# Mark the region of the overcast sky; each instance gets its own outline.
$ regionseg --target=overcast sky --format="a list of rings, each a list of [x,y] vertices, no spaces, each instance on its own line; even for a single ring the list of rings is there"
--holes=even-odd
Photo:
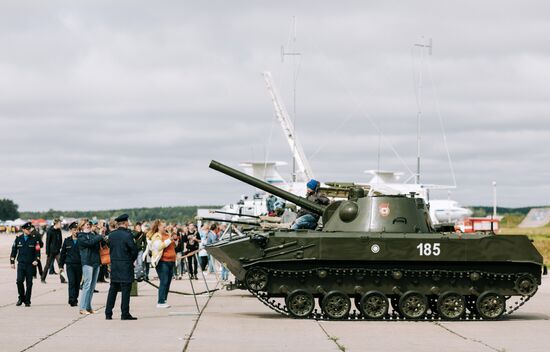
[[[281,63],[281,46],[301,53],[296,89],[296,129],[317,179],[325,181],[366,181],[365,169],[377,169],[380,149],[380,168],[408,172],[416,167],[417,78],[422,71],[422,182],[453,184],[444,141],[445,134],[458,186],[450,196],[465,205],[492,204],[492,180],[498,183],[499,206],[550,205],[550,1],[333,1],[322,4],[318,1],[160,1],[15,1],[0,2],[0,198],[11,198],[24,210],[63,209],[105,209],[128,207],[222,204],[234,201],[252,189],[208,168],[211,158],[235,167],[242,161],[291,160],[291,154],[275,115],[261,72],[269,69],[288,109],[292,111],[292,82],[298,58],[289,56]],[[433,51],[420,70],[420,50],[412,46],[423,38],[433,38]],[[296,42],[292,40],[293,15],[296,19]],[[438,108],[447,134],[441,131]],[[446,191],[431,196],[447,198]],[[283,177],[291,174],[288,167],[283,169]]]

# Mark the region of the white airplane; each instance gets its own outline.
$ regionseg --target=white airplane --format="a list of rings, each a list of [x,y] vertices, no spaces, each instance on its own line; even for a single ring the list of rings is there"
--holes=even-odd
[[[440,223],[454,223],[467,217],[469,217],[473,214],[472,210],[460,206],[458,202],[451,200],[432,200],[429,202],[430,208],[430,215],[432,219],[436,219]]]

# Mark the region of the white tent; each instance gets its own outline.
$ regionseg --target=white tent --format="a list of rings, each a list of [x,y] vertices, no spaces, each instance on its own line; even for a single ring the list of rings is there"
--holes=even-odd
[[[15,226],[20,226],[26,223],[28,221],[26,221],[22,219],[18,218],[19,219],[14,220],[12,225]]]

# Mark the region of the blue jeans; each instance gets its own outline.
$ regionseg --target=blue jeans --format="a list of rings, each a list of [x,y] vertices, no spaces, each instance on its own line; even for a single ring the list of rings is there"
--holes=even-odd
[[[208,270],[210,273],[214,273],[215,271],[214,259],[209,253],[208,258]]]
[[[172,279],[173,275],[174,267],[174,262],[160,261],[159,262],[156,267],[156,270],[160,281],[159,285],[158,294],[158,303],[161,304],[166,303],[167,297]]]
[[[308,229],[315,230],[317,226],[318,220],[316,220],[314,216],[310,214],[306,214],[302,216],[301,216],[295,220],[294,224],[291,227],[292,230],[303,229]]]
[[[225,281],[228,280],[229,271],[225,263],[222,263],[221,270],[221,280]]]
[[[81,310],[92,310],[91,303],[97,280],[99,273],[99,266],[82,265],[83,284],[81,293],[79,306]]]

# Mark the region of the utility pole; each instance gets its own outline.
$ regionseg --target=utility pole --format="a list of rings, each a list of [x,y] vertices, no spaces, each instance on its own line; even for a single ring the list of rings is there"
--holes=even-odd
[[[415,183],[418,184],[420,183],[420,170],[421,148],[421,127],[422,105],[422,99],[423,77],[423,68],[425,53],[425,49],[428,49],[428,53],[431,57],[432,53],[432,39],[430,38],[428,42],[425,41],[423,36],[422,39],[422,43],[415,43],[412,48],[416,47],[420,48],[420,66],[418,80],[418,88],[417,103],[418,107],[417,116],[417,168],[415,178]]]
[[[492,182],[493,190],[493,219],[495,219],[497,215],[497,190],[496,185],[497,187],[497,182],[495,181]]]

